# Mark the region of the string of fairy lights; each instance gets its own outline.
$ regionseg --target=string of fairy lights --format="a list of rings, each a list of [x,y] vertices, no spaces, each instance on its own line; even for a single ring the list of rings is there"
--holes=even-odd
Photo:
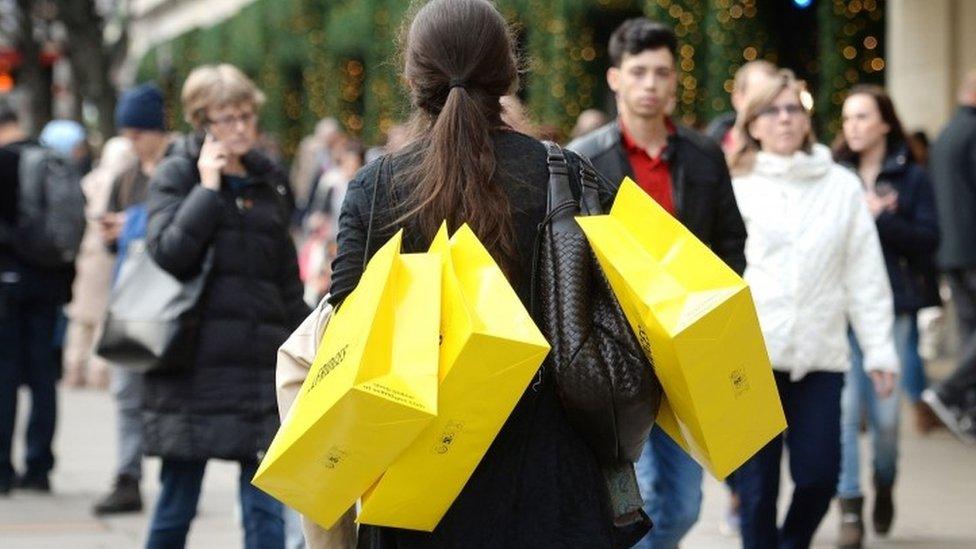
[[[835,132],[840,105],[847,89],[856,82],[884,82],[884,0],[815,0],[800,8],[779,0],[496,0],[499,10],[515,24],[519,46],[528,70],[520,94],[536,121],[567,131],[584,108],[606,108],[604,76],[607,61],[604,26],[640,12],[673,26],[680,41],[678,55],[679,85],[675,113],[685,123],[700,125],[728,108],[733,75],[743,63],[760,58],[778,62],[789,57],[802,65],[793,68],[806,75],[816,98],[816,115],[827,134]],[[191,31],[150,51],[140,65],[139,80],[159,80],[168,96],[171,123],[182,119],[178,103],[179,84],[196,64],[221,61],[234,63],[251,75],[269,98],[261,117],[264,127],[280,136],[284,153],[290,155],[319,118],[334,115],[348,131],[373,143],[393,124],[403,121],[409,107],[396,55],[396,36],[409,3],[401,0],[256,0],[234,17],[211,28]],[[771,16],[786,9],[811,9],[817,33],[804,53],[778,51],[783,33],[795,32]]]

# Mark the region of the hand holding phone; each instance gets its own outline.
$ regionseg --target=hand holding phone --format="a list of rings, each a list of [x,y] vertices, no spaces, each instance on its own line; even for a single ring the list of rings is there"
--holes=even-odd
[[[214,191],[219,190],[221,173],[227,163],[227,152],[225,146],[221,143],[211,134],[207,132],[201,151],[197,165],[201,178],[201,183],[203,187]]]
[[[107,245],[117,241],[121,233],[125,220],[125,212],[108,212],[98,217],[98,221],[100,225],[99,232],[102,239]]]

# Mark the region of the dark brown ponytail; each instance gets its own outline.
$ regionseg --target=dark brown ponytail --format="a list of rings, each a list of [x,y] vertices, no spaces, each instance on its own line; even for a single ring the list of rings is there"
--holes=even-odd
[[[418,11],[406,31],[404,40],[405,78],[410,88],[414,112],[415,133],[419,136],[416,162],[395,182],[405,200],[405,212],[398,223],[408,222],[416,225],[427,239],[431,240],[442,221],[447,220],[451,231],[467,222],[508,275],[514,274],[518,259],[510,204],[504,189],[494,181],[497,167],[490,130],[502,127],[500,97],[517,88],[518,69],[509,28],[500,13],[487,0],[432,0]]]

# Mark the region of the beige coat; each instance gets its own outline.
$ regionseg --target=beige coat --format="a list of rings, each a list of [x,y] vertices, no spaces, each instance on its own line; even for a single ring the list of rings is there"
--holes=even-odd
[[[306,319],[279,348],[276,373],[277,396],[280,416],[284,420],[292,406],[308,373],[323,333],[333,313],[333,307],[327,303],[327,295]],[[307,545],[310,549],[350,549],[356,546],[357,536],[355,522],[355,509],[351,508],[332,529],[327,530],[302,516],[302,523]]]
[[[72,321],[90,324],[100,323],[106,311],[116,256],[110,253],[100,237],[97,219],[106,212],[114,180],[123,172],[134,167],[136,160],[127,141],[120,137],[114,137],[105,144],[100,164],[83,178],[81,184],[87,201],[86,210],[87,225],[75,264],[76,274],[72,289],[72,300],[66,308],[66,314]]]

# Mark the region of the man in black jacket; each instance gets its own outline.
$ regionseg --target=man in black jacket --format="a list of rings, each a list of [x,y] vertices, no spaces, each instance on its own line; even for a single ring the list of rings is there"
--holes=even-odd
[[[959,437],[970,442],[976,442],[976,419],[972,395],[976,387],[976,245],[972,244],[976,231],[976,71],[972,71],[965,80],[959,91],[959,108],[931,148],[930,165],[942,235],[938,261],[949,282],[956,311],[960,342],[959,362],[955,371],[939,385],[923,392],[923,400],[929,404],[943,422]]]
[[[675,124],[668,115],[668,107],[676,93],[677,77],[675,64],[677,40],[672,29],[644,18],[627,20],[612,33],[608,49],[613,65],[607,72],[608,84],[615,94],[619,118],[598,130],[569,144],[569,148],[589,158],[599,172],[616,184],[628,175],[739,274],[745,270],[744,246],[746,230],[735,200],[725,159],[717,144],[694,131]],[[702,468],[655,425],[637,468],[646,511],[656,525],[638,547],[675,547],[697,520],[701,501]]]

